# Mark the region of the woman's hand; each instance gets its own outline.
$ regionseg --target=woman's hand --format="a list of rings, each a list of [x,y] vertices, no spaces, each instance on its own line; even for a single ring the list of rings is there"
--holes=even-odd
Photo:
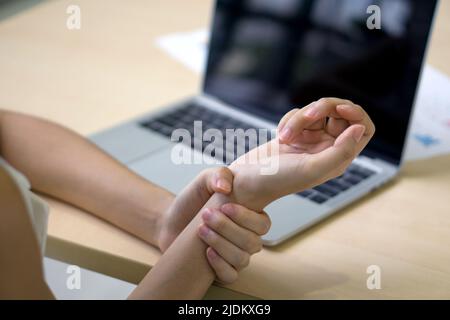
[[[203,224],[199,228],[198,233],[201,239],[209,246],[206,251],[206,255],[209,263],[222,283],[228,284],[234,282],[238,276],[238,272],[249,264],[250,256],[258,252],[262,249],[262,243],[261,236],[267,233],[271,225],[270,217],[264,212],[258,213],[239,205],[229,203],[224,205],[220,209],[204,209],[202,213]]]
[[[262,246],[261,236],[269,230],[271,222],[266,213],[259,213],[251,211],[241,206],[230,203],[222,206],[220,209],[210,208],[202,210],[201,214],[204,222],[198,230],[199,237],[209,246],[205,253],[210,264],[216,274],[218,280],[223,283],[230,283],[235,281],[240,270],[247,266],[251,255],[261,250]],[[187,225],[202,208],[214,193],[228,194],[232,191],[233,179],[232,173],[227,167],[205,170],[195,179],[177,196],[167,212],[162,215],[160,222],[158,241],[160,249],[164,252]]]
[[[169,207],[167,211],[163,213],[159,219],[158,236],[158,245],[163,253],[181,232],[197,214],[214,193],[228,194],[232,191],[233,179],[233,175],[231,171],[225,167],[213,168],[204,170],[187,186],[178,194]]]
[[[287,124],[290,134],[257,148],[249,153],[254,155],[270,148],[273,152],[265,155],[259,154],[262,162],[254,164],[243,161],[248,154],[238,159],[230,167],[234,175],[233,190],[231,195],[215,194],[209,199],[204,208],[215,208],[220,207],[226,212],[221,206],[230,202],[238,203],[259,213],[269,203],[284,195],[305,189],[340,174],[350,162],[362,149],[372,136],[374,131],[373,125],[363,110],[350,102],[337,99],[329,99],[313,104],[297,115],[298,110],[290,113],[283,122],[283,130]],[[198,214],[177,238],[132,294],[130,298],[167,299],[197,299],[203,296],[217,274],[210,267],[219,268],[218,263],[211,264],[215,257],[214,253],[198,236],[199,232],[211,235],[227,235],[224,228],[221,232],[213,231],[204,232],[198,229],[203,218]],[[268,175],[263,169],[267,161],[279,161],[277,170]],[[204,224],[214,231],[214,219],[223,219],[222,215],[218,214],[214,217],[203,217]],[[248,244],[246,240],[242,241],[227,239],[232,243]],[[216,248],[220,238],[216,237],[212,243]],[[212,241],[206,235],[205,241]],[[222,258],[227,258],[224,250]],[[326,122],[326,117],[333,118]],[[232,254],[228,260],[234,259]],[[312,109],[307,114],[306,109]]]
[[[233,162],[230,167],[234,175],[233,195],[238,203],[257,211],[261,210],[269,203],[283,196],[310,188],[342,174],[355,157],[359,154],[371,139],[375,131],[375,127],[368,115],[361,107],[349,101],[336,98],[323,98],[301,109],[295,109],[286,114],[280,122],[278,129],[279,137],[254,149]],[[271,174],[262,174],[262,168],[270,166],[278,169]]]

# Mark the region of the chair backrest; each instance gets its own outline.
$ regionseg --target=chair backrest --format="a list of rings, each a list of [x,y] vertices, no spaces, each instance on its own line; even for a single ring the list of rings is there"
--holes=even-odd
[[[25,200],[25,197],[17,182],[5,166],[0,165],[0,299],[48,299],[53,297],[44,279],[42,256],[39,243],[34,229],[32,220],[29,211],[30,209]]]

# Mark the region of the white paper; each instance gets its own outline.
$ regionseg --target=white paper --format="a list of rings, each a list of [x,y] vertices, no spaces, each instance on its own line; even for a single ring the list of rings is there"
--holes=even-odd
[[[197,73],[202,73],[205,68],[209,32],[208,34],[207,30],[201,29],[203,30],[197,30],[190,32],[182,32],[168,35],[161,37],[156,40],[157,45],[165,51],[176,60],[177,60],[192,70]]]
[[[406,159],[417,159],[450,153],[450,78],[434,68],[430,66],[426,66],[423,72],[422,79],[420,84],[414,113],[405,155]]]
[[[437,70],[430,66],[426,66],[423,72],[422,79],[419,86],[419,92],[416,101],[416,106],[405,151],[405,158],[409,160],[423,158],[450,153],[450,78]],[[157,39],[157,45],[165,51],[176,60],[180,62],[193,71],[199,74],[203,73],[207,57],[207,48],[209,36],[207,30],[202,29],[189,32],[176,33],[164,36]]]

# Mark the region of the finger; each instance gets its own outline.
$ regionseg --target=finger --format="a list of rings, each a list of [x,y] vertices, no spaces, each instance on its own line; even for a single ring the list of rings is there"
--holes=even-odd
[[[236,270],[240,270],[246,267],[249,263],[250,255],[246,252],[227,240],[204,224],[199,227],[198,233],[199,237],[208,245],[212,247],[226,262],[233,266]]]
[[[316,107],[318,111],[318,117],[325,116],[328,114],[333,114],[332,117],[339,118],[346,120],[351,125],[363,125],[365,128],[362,138],[359,142],[355,153],[357,154],[363,150],[363,149],[368,143],[374,134],[375,132],[375,126],[371,119],[362,107],[350,101],[336,98],[324,98],[326,99],[321,99],[322,103]]]
[[[375,126],[374,124],[366,112],[361,106],[354,104],[353,105],[341,104],[342,105],[337,105],[336,109],[339,114],[351,124],[360,124],[366,126],[366,131],[364,135],[365,136],[370,138],[374,135],[375,131]]]
[[[342,104],[352,105],[352,101],[335,98],[323,98],[296,112],[287,122],[283,130],[280,134],[281,143],[287,143],[291,141],[305,129],[321,120],[325,119],[329,117],[339,118],[343,117],[336,111],[336,106]]]
[[[323,130],[325,127],[327,122],[327,118],[325,117],[323,118],[318,120],[309,125],[304,129],[306,130]]]
[[[302,110],[306,110],[316,102],[313,102],[309,104],[301,109],[297,108],[295,108],[293,109],[283,116],[283,117],[280,121],[278,126],[277,131],[281,140],[283,140],[286,134],[283,130],[285,126],[288,122],[298,111]]]
[[[192,197],[192,194],[198,196],[202,206],[215,192],[223,193],[227,193],[231,192],[233,180],[233,175],[230,169],[226,167],[221,167],[219,168],[212,168],[204,170],[189,184],[186,187],[180,194],[179,197],[188,197],[185,200],[189,201],[189,197]],[[200,207],[197,212],[202,208]]]
[[[233,179],[233,174],[228,168],[224,167],[212,168],[204,170],[177,195],[177,204],[180,208],[179,212],[180,220],[187,219],[192,219],[192,213],[198,213],[204,205],[215,192],[228,194],[231,191]],[[227,182],[231,186],[227,187]]]
[[[350,124],[347,120],[335,118],[330,118],[326,126],[326,132],[333,137],[337,137],[342,133],[350,126]]]
[[[304,129],[308,126],[314,124],[318,119],[312,119],[309,114],[310,107],[306,107],[296,111],[290,115],[290,118],[286,122],[286,123],[280,131],[279,134],[279,139],[281,143],[287,143],[293,140],[294,136],[299,135],[302,131]]]
[[[203,212],[202,217],[205,224],[211,229],[232,243],[250,254],[254,254],[262,250],[262,242],[260,236],[254,232],[251,231],[238,225],[224,214],[218,210],[208,209]]]
[[[340,118],[342,116],[337,112],[336,107],[339,105],[357,106],[351,101],[346,99],[335,98],[333,97],[329,97],[327,98],[322,98],[317,101],[316,102],[313,106],[311,113],[315,115],[316,117],[321,118],[321,116],[327,116],[336,118]]]
[[[245,207],[235,204],[230,203],[222,205],[221,210],[224,214],[232,220],[238,225],[249,230],[254,232],[259,235],[263,235],[267,233],[271,226],[271,221],[268,215],[264,212],[258,213],[250,210]]]
[[[322,141],[323,134],[323,130],[303,130],[300,134],[300,135],[296,136],[300,139],[297,141],[301,141],[301,144],[315,144],[321,141]],[[297,140],[295,139],[291,144],[291,145],[295,145]]]
[[[300,109],[298,108],[294,108],[283,116],[278,125],[278,132],[281,132],[287,122],[292,116],[294,114]]]
[[[334,145],[316,154],[311,155],[311,160],[306,163],[311,167],[307,169],[310,172],[316,172],[318,176],[329,178],[330,175],[334,177],[340,175],[342,170],[357,156],[360,151],[357,144],[360,142],[365,131],[365,127],[361,125],[352,125],[343,132],[335,141]]]
[[[230,284],[236,281],[238,277],[238,273],[236,269],[235,269],[229,264],[212,248],[208,247],[206,251],[206,256],[209,263],[216,275],[217,279],[221,282],[225,284]]]
[[[295,137],[291,143],[291,145],[295,146],[295,142],[300,140],[302,144],[315,144],[321,141],[322,141],[324,130],[326,128],[327,120],[328,119],[324,118],[313,123],[306,128],[297,135]]]
[[[206,170],[206,178],[207,182],[206,182],[209,193],[211,195],[216,192],[221,193],[227,194],[231,192],[232,188],[233,180],[233,176],[232,171],[225,167],[210,169],[210,171]]]

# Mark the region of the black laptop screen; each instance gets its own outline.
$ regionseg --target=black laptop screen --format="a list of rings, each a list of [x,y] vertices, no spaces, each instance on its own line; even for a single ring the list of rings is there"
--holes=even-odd
[[[221,100],[228,104],[277,122],[283,114],[294,107],[302,107],[322,97],[339,97],[349,99],[363,106],[377,125],[377,133],[367,150],[398,163],[400,159],[433,17],[436,1],[424,0],[218,0],[213,24],[208,63],[204,84],[204,92]]]

